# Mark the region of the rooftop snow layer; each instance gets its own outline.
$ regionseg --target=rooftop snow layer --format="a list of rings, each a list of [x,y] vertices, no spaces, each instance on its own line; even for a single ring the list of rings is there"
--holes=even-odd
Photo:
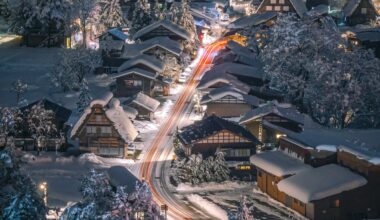
[[[123,32],[117,28],[112,28],[114,29],[110,29],[106,32],[109,34],[120,40],[125,42],[128,38],[128,35],[127,35]]]
[[[279,190],[283,192],[292,197],[296,198],[304,203],[308,203],[313,201],[318,200],[334,195],[336,195],[342,192],[352,190],[367,184],[367,180],[363,177],[359,175],[352,172],[348,169],[335,164],[330,164],[321,167],[315,168],[302,172],[290,177],[280,181],[277,186]]]
[[[266,22],[272,19],[277,17],[277,13],[275,12],[267,11],[269,12],[259,13],[253,14],[249,16],[242,17],[230,23],[227,27],[227,28],[232,29],[240,29],[245,28],[251,26],[255,26]]]
[[[111,77],[116,78],[117,78],[128,75],[133,74],[139,75],[146,78],[152,79],[155,80],[158,74],[154,72],[150,72],[150,71],[139,68],[132,68],[121,72],[119,72]]]
[[[147,110],[151,112],[155,112],[160,104],[160,102],[155,99],[150,97],[151,96],[146,95],[141,92],[137,94],[136,94],[133,98],[131,103],[135,103],[134,104],[146,109]]]
[[[208,137],[217,133],[223,130],[227,130],[233,133],[245,138],[250,141],[256,144],[260,144],[256,137],[254,136],[248,131],[241,126],[236,123],[223,119],[214,115],[212,115],[200,121],[198,121],[193,124],[183,128],[182,131],[177,135],[183,144],[190,144],[202,139]]]
[[[134,40],[141,38],[142,36],[147,34],[155,29],[160,28],[158,27],[163,27],[169,30],[186,40],[191,40],[191,34],[185,29],[180,26],[177,25],[168,20],[164,19],[147,26],[140,30],[135,33],[133,37]]]
[[[162,61],[153,56],[142,54],[124,62],[118,69],[118,73],[120,73],[124,71],[135,67],[140,64],[148,67],[152,69],[157,72],[162,72],[164,67]]]
[[[256,67],[237,63],[228,62],[213,66],[210,70],[205,73],[205,76],[210,75],[214,75],[214,77],[217,77],[224,73],[232,74],[233,75],[237,76],[241,76],[253,78],[262,80],[263,79],[263,75],[264,73],[261,65]]]
[[[197,89],[202,90],[208,89],[210,87],[220,82],[229,85],[233,86],[238,90],[243,93],[247,94],[250,90],[250,86],[249,86],[243,82],[239,81],[236,77],[230,74],[223,74],[219,75],[215,74],[208,74],[210,75],[206,75],[203,77],[198,85]]]
[[[278,177],[281,177],[289,175],[293,175],[301,172],[306,170],[313,169],[310,166],[305,164],[301,161],[295,158],[288,156],[284,152],[280,151],[270,151],[251,156],[250,160],[252,164],[253,164],[261,169]]]
[[[126,45],[123,52],[122,57],[127,58],[132,58],[136,56],[140,55],[149,50],[156,47],[159,47],[177,56],[181,55],[182,49],[183,49],[181,44],[177,41],[171,40],[170,38],[166,37],[156,37],[151,39],[150,39],[138,44],[139,43]]]
[[[253,106],[259,106],[263,101],[260,99],[256,97],[241,93],[239,90],[232,86],[226,86],[222,87],[213,89],[206,95],[202,97],[201,104],[205,104],[214,101],[218,100],[224,97],[229,95],[232,96],[241,101],[243,101]]]
[[[283,104],[273,101],[265,104],[246,113],[242,118],[239,123],[242,124],[246,123],[253,120],[260,118],[269,114],[274,114],[300,124],[304,124],[304,116],[296,109],[290,105],[288,104]]]

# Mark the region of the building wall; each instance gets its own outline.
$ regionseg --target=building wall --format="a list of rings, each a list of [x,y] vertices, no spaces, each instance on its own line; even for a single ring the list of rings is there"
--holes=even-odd
[[[116,79],[116,89],[115,96],[118,97],[127,97],[132,96],[140,92],[142,92],[147,95],[152,96],[153,88],[153,84],[152,80],[146,78],[135,74],[131,74],[129,75],[123,76]],[[129,83],[133,83],[133,81],[141,81],[142,84],[137,86],[131,85],[127,85],[127,81]]]
[[[353,25],[367,23],[371,20],[376,20],[376,16],[377,16],[376,12],[373,6],[369,2],[369,0],[362,0],[359,5],[356,9],[351,16],[346,18],[346,22],[350,25]],[[365,12],[361,10],[365,10],[366,12],[367,13],[362,13]]]
[[[287,12],[292,12],[296,13],[296,12],[289,0],[264,0],[258,9],[258,13],[263,13],[269,11],[274,11],[286,13]]]

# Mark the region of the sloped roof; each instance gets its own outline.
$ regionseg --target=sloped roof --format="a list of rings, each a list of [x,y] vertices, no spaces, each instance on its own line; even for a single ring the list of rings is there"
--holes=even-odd
[[[302,18],[307,11],[308,11],[305,4],[302,0],[289,0],[293,6],[297,14]]]
[[[132,68],[118,73],[112,76],[113,78],[117,78],[131,74],[135,74],[151,79],[155,80],[158,74],[153,72],[148,71],[140,68]]]
[[[250,86],[240,81],[234,76],[230,74],[223,74],[219,75],[215,74],[208,74],[210,75],[206,75],[203,77],[198,85],[197,89],[202,90],[204,90],[208,88],[212,85],[218,82],[222,82],[233,86],[238,90],[243,93],[247,94],[250,90]]]
[[[115,187],[124,186],[126,186],[126,192],[128,193],[132,193],[135,191],[135,187],[136,183],[141,183],[141,181],[125,167],[123,166],[113,166],[106,170],[110,181],[110,184]]]
[[[107,31],[107,33],[108,33],[116,38],[117,38],[122,41],[126,41],[128,39],[128,35],[127,35],[123,32],[117,28],[114,28]]]
[[[242,124],[249,122],[249,121],[257,119],[269,114],[274,114],[300,124],[304,124],[304,116],[297,110],[293,107],[288,104],[280,104],[274,101],[268,103],[258,107],[246,113],[241,119],[239,123]]]
[[[241,76],[253,78],[262,80],[264,74],[263,70],[261,66],[256,67],[237,63],[230,62],[226,62],[218,65],[213,66],[210,70],[205,73],[205,76],[212,74],[220,75],[224,73],[232,74],[233,75],[237,76]]]
[[[299,173],[303,171],[312,169],[312,167],[303,163],[302,161],[292,157],[288,155],[281,151],[268,151],[251,156],[250,162],[261,169],[278,177],[283,177],[289,175],[293,175]]]
[[[162,36],[160,37],[156,37],[145,41],[141,43],[131,44],[126,45],[123,52],[122,57],[127,58],[131,58],[142,54],[146,51],[155,47],[160,47],[168,51],[177,56],[181,54],[183,47],[182,49],[182,44],[167,37]]]
[[[193,124],[183,128],[182,131],[178,135],[178,137],[183,144],[191,144],[215,134],[223,130],[227,130],[244,138],[256,144],[260,144],[256,137],[254,136],[248,131],[241,126],[236,123],[223,119],[214,115],[212,115],[204,119]]]
[[[308,203],[313,201],[318,200],[334,195],[338,194],[345,191],[349,191],[365,185],[367,184],[367,180],[363,177],[359,175],[352,172],[348,169],[335,164],[330,164],[320,167],[311,169],[307,171],[299,173],[295,175],[285,179],[281,180],[277,185],[279,190],[294,198],[298,199],[304,203]]]
[[[241,29],[245,28],[249,26],[254,26],[259,25],[277,17],[278,14],[276,12],[268,11],[268,12],[253,14],[249,16],[245,16],[238,19],[230,23],[227,27],[227,28],[232,29]]]
[[[371,42],[379,42],[380,40],[380,28],[374,28],[370,29],[362,30],[355,31],[355,37],[362,42],[368,41]]]
[[[142,54],[124,62],[118,69],[118,71],[119,73],[132,68],[139,64],[145,65],[146,66],[156,71],[157,72],[162,72],[164,67],[163,62],[156,58],[156,57],[143,54]]]
[[[157,28],[162,27],[163,27],[171,31],[184,39],[189,40],[191,40],[191,34],[185,29],[177,25],[172,22],[165,19],[163,19],[145,27],[134,34],[133,39],[138,39],[142,37],[144,35],[152,31]]]
[[[228,95],[235,97],[239,100],[243,101],[253,106],[259,106],[263,101],[260,99],[254,96],[252,96],[239,92],[239,90],[232,86],[223,86],[225,87],[216,88],[212,90],[206,95],[202,97],[201,104],[205,104],[210,102],[215,101]]]
[[[37,105],[41,105],[44,109],[52,111],[54,114],[54,118],[59,120],[62,122],[66,122],[70,117],[72,113],[72,111],[64,107],[49,100],[45,98],[40,100],[39,100],[32,103],[28,105],[21,108],[19,109],[22,110],[22,111],[31,109],[33,106]]]
[[[160,104],[160,102],[155,99],[140,92],[141,93],[136,94],[133,98],[131,102],[132,103],[146,109],[147,110],[151,112],[155,112]]]

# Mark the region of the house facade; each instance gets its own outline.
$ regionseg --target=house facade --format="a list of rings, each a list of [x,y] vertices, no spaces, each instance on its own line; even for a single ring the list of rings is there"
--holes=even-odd
[[[175,24],[170,21],[164,19],[147,26],[140,30],[135,33],[133,37],[134,40],[138,40],[144,41],[157,37],[168,37],[173,40],[178,41],[184,41],[186,40],[191,41],[193,37],[187,30]]]
[[[91,152],[101,156],[110,157],[133,158],[134,154],[134,150],[133,142],[138,134],[127,114],[120,105],[120,101],[112,98],[112,93],[108,93],[103,99],[93,100],[88,108],[84,112],[71,131],[70,138],[79,142],[79,150],[86,152]]]
[[[300,17],[302,18],[307,10],[305,3],[301,0],[263,0],[259,6],[256,13],[273,12],[286,13],[290,12],[295,13]]]
[[[379,16],[379,15],[376,9],[371,0],[349,0],[343,9],[343,13],[347,24],[353,26],[360,24],[370,23],[371,20],[375,21],[377,16]]]
[[[152,96],[154,92],[154,87],[157,74],[149,71],[138,68],[132,68],[114,76],[116,80],[115,97],[128,97],[133,96],[141,92],[150,96]]]

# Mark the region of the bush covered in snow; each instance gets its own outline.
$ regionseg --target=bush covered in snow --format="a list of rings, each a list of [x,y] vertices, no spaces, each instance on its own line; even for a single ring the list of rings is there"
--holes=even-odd
[[[177,184],[182,183],[190,183],[193,185],[197,185],[206,182],[222,182],[229,179],[229,173],[230,171],[225,161],[223,152],[217,152],[214,157],[211,156],[204,160],[201,154],[194,154],[187,158],[180,160],[176,160],[173,165],[172,170],[172,177]]]
[[[144,218],[151,219],[155,219],[159,218],[160,214],[158,206],[153,202],[151,193],[149,187],[146,183],[136,183],[135,189],[128,194],[127,187],[128,189],[132,186],[119,186],[114,189],[111,185],[108,178],[104,173],[100,173],[92,169],[89,174],[82,179],[81,189],[82,197],[83,197],[82,201],[74,204],[66,208],[60,218],[62,220],[74,220],[79,219],[83,220],[104,219],[120,220],[125,219],[138,219],[140,215],[144,214]]]
[[[0,219],[36,219],[40,220],[45,219],[45,206],[43,201],[37,193],[35,185],[29,177],[21,173],[20,168],[20,157],[21,153],[16,150],[13,143],[13,139],[9,138],[8,143],[4,150],[0,150]]]

